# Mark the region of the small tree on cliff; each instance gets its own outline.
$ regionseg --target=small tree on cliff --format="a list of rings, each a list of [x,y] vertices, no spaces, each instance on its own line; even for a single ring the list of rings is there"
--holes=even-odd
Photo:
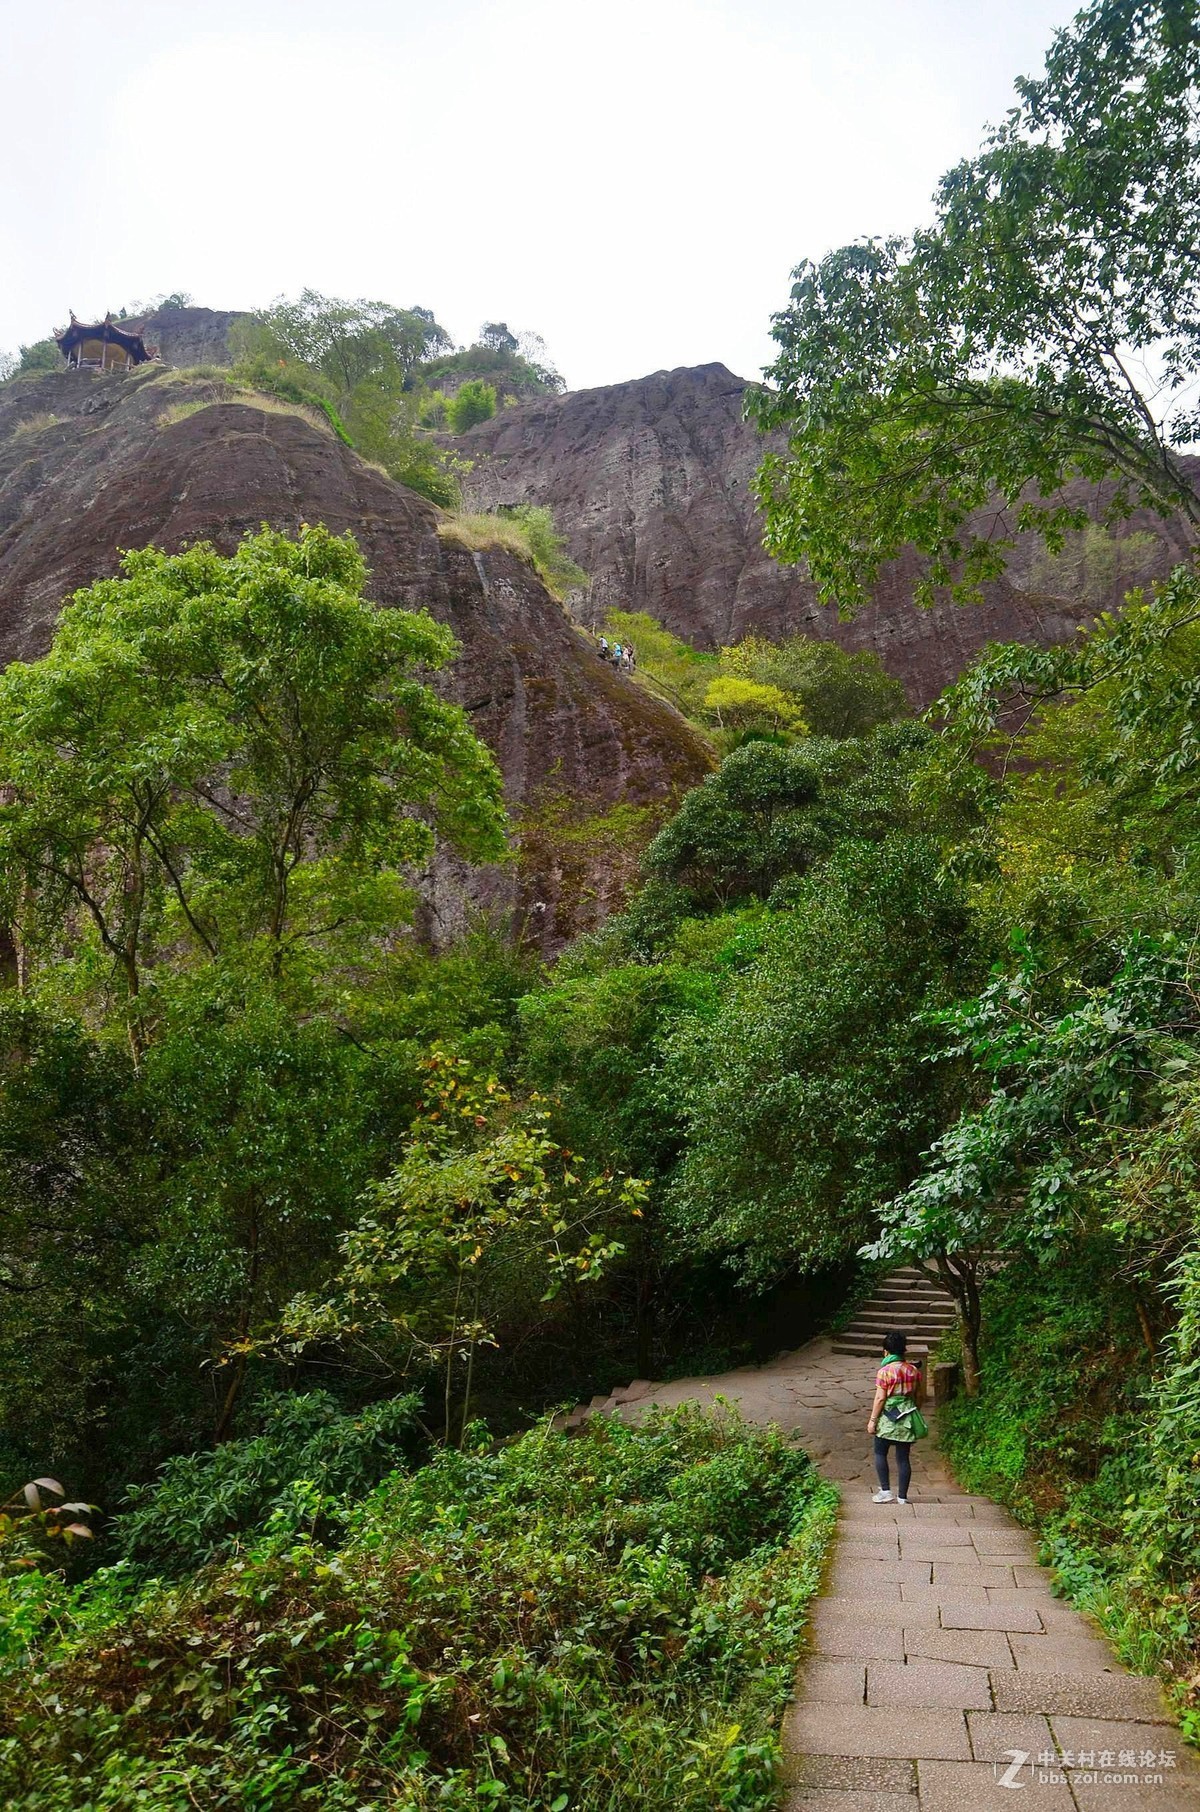
[[[495,414],[497,397],[495,387],[482,379],[475,378],[465,381],[447,404],[447,417],[451,430],[456,433],[462,433],[473,426],[490,419]]]
[[[757,480],[770,551],[783,560],[806,560],[821,595],[848,613],[861,603],[883,563],[911,543],[929,558],[919,592],[927,601],[936,586],[967,599],[1005,567],[1006,533],[1034,530],[1054,549],[1087,515],[1062,489],[1070,479],[1106,480],[1106,521],[1142,506],[1200,521],[1200,504],[1176,450],[1196,440],[1197,413],[1191,389],[1200,371],[1200,14],[1193,0],[1096,0],[1053,43],[1042,79],[1017,83],[1018,103],[979,154],[942,178],[934,225],[911,238],[860,241],[796,269],[790,306],[774,320],[780,354],[749,407],[762,428],[787,434],[788,451],[767,455]],[[1007,526],[997,516],[996,501],[1012,510]]]
[[[439,835],[471,858],[495,858],[504,847],[500,775],[460,709],[438,697],[420,677],[454,657],[452,634],[424,614],[378,609],[361,597],[367,571],[353,539],[315,527],[293,540],[268,530],[245,539],[229,559],[204,544],[172,556],[151,548],[125,556],[122,576],[79,592],[64,613],[49,655],[0,675],[0,886],[23,951],[34,958],[76,948],[103,987],[112,964],[131,1011],[148,968],[160,962],[260,955],[271,976],[326,957],[336,939],[389,928],[405,915],[405,870],[427,859]]]

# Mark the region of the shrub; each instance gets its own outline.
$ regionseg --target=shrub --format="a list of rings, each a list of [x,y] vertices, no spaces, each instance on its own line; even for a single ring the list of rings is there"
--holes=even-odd
[[[1173,1687],[1185,1734],[1200,1739],[1200,1553],[1196,1512],[1200,1441],[1197,1437],[1195,1252],[1181,1265],[1180,1320],[1164,1345],[1153,1375],[1138,1318],[1136,1288],[1115,1286],[1121,1252],[1111,1241],[1094,1237],[1043,1261],[1014,1262],[983,1289],[983,1351],[979,1397],[952,1403],[944,1428],[943,1443],[964,1486],[996,1496],[1042,1535],[1043,1558],[1056,1567],[1061,1589],[1104,1626],[1124,1662],[1142,1672],[1160,1672]]]
[[[493,417],[496,410],[496,391],[494,386],[481,379],[467,379],[447,405],[447,418],[452,431],[458,434]]]
[[[376,1805],[461,1812],[498,1803],[529,1812],[612,1812],[635,1803],[649,1812],[765,1812],[776,1800],[779,1722],[837,1497],[781,1433],[747,1426],[735,1413],[682,1408],[631,1427],[601,1419],[573,1438],[539,1429],[498,1450],[447,1451],[412,1477],[388,1479],[352,1513],[350,1537],[336,1550],[273,1527],[249,1553],[173,1587],[136,1591],[110,1571],[48,1611],[41,1601],[24,1607],[25,1628],[48,1632],[7,1690],[0,1736],[0,1798],[15,1812],[53,1804],[100,1808],[316,1808],[341,1812]]]
[[[346,1505],[400,1465],[413,1450],[419,1398],[409,1395],[370,1406],[357,1415],[343,1414],[327,1392],[283,1396],[271,1404],[261,1432],[201,1453],[177,1456],[165,1463],[155,1484],[128,1488],[125,1511],[115,1520],[113,1532],[119,1554],[168,1577],[201,1565],[272,1519],[274,1527],[291,1532],[317,1525],[326,1533],[343,1519]]]

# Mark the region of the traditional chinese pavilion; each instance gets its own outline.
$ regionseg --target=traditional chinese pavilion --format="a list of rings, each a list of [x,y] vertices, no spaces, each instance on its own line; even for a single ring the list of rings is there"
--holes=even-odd
[[[147,348],[141,334],[130,331],[108,314],[102,322],[88,324],[79,322],[72,311],[69,327],[53,336],[71,369],[126,370],[156,357],[154,350]]]

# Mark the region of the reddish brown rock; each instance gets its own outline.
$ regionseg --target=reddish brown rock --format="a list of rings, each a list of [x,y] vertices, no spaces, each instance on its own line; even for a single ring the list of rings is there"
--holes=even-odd
[[[0,662],[35,657],[46,650],[61,602],[75,589],[116,570],[120,549],[154,543],[170,549],[206,537],[225,550],[263,522],[294,532],[306,520],[355,533],[371,569],[369,593],[380,605],[423,608],[455,629],[463,650],[446,683],[500,759],[511,804],[518,813],[566,796],[582,814],[600,814],[617,804],[662,808],[706,771],[709,758],[699,738],[670,709],[597,659],[589,643],[525,564],[501,549],[475,555],[438,537],[438,510],[361,461],[332,435],[298,415],[223,400],[222,386],[183,381],[158,373],[103,377],[85,372],[57,374],[0,388]],[[525,867],[520,888],[510,872],[491,875],[483,893],[518,909],[538,942],[549,948],[581,925],[578,900],[559,897],[559,872],[544,838],[539,865]],[[444,863],[426,885],[434,929],[453,930],[476,883]],[[602,916],[621,881],[606,862],[590,881],[585,922]]]
[[[775,639],[797,631],[877,653],[919,706],[935,697],[989,640],[1042,643],[1064,639],[1099,607],[1116,607],[1126,586],[1163,572],[1188,550],[1183,526],[1135,517],[1131,528],[1153,527],[1161,543],[1142,568],[1129,567],[1087,606],[1034,590],[1034,545],[1018,546],[1009,578],[989,586],[981,607],[942,605],[923,612],[912,601],[917,559],[908,555],[885,570],[870,606],[848,624],[818,604],[813,588],[798,569],[780,566],[762,551],[759,515],[749,486],[764,444],[741,417],[745,383],[720,364],[660,372],[639,380],[507,408],[454,443],[475,462],[466,482],[469,501],[480,507],[526,502],[549,504],[592,583],[584,609],[588,621],[600,621],[608,608],[645,610],[697,645],[715,647],[755,632]]]

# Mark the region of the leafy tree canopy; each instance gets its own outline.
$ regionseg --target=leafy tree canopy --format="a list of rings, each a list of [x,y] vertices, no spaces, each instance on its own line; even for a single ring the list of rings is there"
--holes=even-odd
[[[448,402],[446,410],[448,423],[453,432],[460,433],[494,416],[496,409],[496,391],[494,386],[480,378],[466,380]]]
[[[839,738],[864,736],[880,724],[891,722],[908,713],[903,684],[888,674],[877,656],[867,651],[850,652],[833,643],[799,635],[774,643],[752,635],[735,645],[721,650],[721,665],[728,673],[776,688],[785,694],[809,734]]]
[[[705,707],[716,719],[720,726],[736,729],[802,733],[805,727],[800,707],[778,686],[734,674],[720,675],[710,682],[704,696]]]
[[[1140,504],[1200,521],[1200,506],[1178,451],[1197,437],[1193,382],[1200,373],[1199,12],[1191,0],[1095,0],[1053,43],[1042,77],[1017,83],[1017,103],[976,156],[947,173],[938,188],[934,223],[910,238],[864,240],[797,267],[790,306],[774,321],[779,355],[749,407],[762,428],[787,435],[787,451],[768,453],[758,479],[769,549],[783,560],[805,560],[823,598],[848,614],[862,603],[883,562],[911,543],[929,558],[917,595],[926,602],[940,586],[965,599],[1002,570],[1013,531],[1035,531],[1053,548],[1088,519],[1080,494],[1064,490],[1071,479],[1106,480],[1102,514],[1112,521]]]
[[[478,343],[494,351],[514,353],[518,350],[519,343],[517,338],[509,329],[506,322],[485,322],[480,330]]]
[[[972,938],[960,890],[942,874],[933,841],[894,835],[877,844],[846,842],[795,892],[794,908],[766,922],[757,959],[732,981],[718,1013],[685,1021],[674,1037],[661,1086],[675,1098],[686,1132],[684,1154],[669,1186],[666,1209],[678,1249],[719,1254],[748,1280],[765,1285],[798,1264],[810,1267],[842,1255],[857,1229],[869,1229],[877,1202],[910,1176],[954,1095],[950,1081],[923,1061],[938,1045],[919,1015],[930,1006],[949,1004],[972,970]]]
[[[749,898],[766,899],[785,878],[803,874],[842,838],[878,840],[899,829],[919,829],[926,810],[914,792],[917,775],[929,755],[933,738],[921,725],[884,726],[871,737],[840,742],[818,737],[786,748],[761,740],[747,741],[729,755],[715,773],[687,795],[680,810],[651,843],[644,860],[651,879],[676,886],[695,905],[709,911]],[[943,802],[948,823],[961,809],[948,790]]]
[[[265,352],[313,366],[322,372],[343,397],[348,397],[365,380],[393,389],[410,377],[419,365],[438,354],[452,350],[453,342],[429,310],[417,307],[404,309],[379,301],[350,301],[328,297],[307,288],[295,300],[280,299],[269,308],[249,317],[235,331],[238,351],[252,354]]]
[[[227,558],[203,544],[173,557],[151,548],[125,556],[123,575],[80,592],[64,612],[50,653],[37,663],[12,665],[0,679],[0,757],[8,788],[0,813],[0,879],[23,949],[59,954],[64,940],[114,966],[127,1001],[137,998],[146,969],[183,944],[202,960],[262,952],[273,974],[327,958],[340,937],[382,932],[404,918],[403,870],[427,857],[439,835],[474,857],[496,857],[503,848],[501,781],[491,754],[475,739],[461,710],[437,697],[421,676],[447,663],[456,649],[451,633],[425,615],[375,608],[361,596],[366,570],[352,538],[306,527],[296,541],[264,529]]]

